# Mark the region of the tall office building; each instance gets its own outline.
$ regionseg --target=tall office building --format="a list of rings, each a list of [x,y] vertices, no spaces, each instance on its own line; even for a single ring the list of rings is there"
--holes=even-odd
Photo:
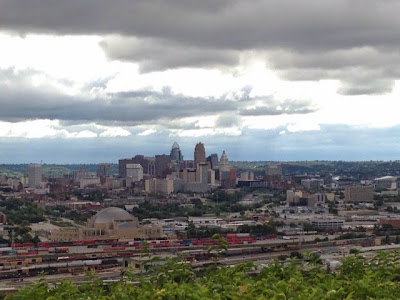
[[[222,172],[229,172],[231,167],[230,167],[227,156],[226,155],[225,150],[224,150],[222,155],[221,156],[219,164],[219,170]]]
[[[219,165],[218,160],[218,155],[216,154],[211,154],[211,155],[207,157],[207,161],[210,163],[211,169],[215,170],[218,169]]]
[[[206,162],[202,162],[198,164],[198,168],[196,170],[196,181],[202,183],[208,184],[209,182],[208,178],[209,176],[208,163]]]
[[[146,157],[143,155],[136,155],[136,156],[130,159],[129,158],[125,159],[120,159],[119,162],[119,176],[122,177],[127,177],[126,171],[127,169],[126,168],[127,164],[140,164],[143,168],[143,173],[144,175],[153,176],[155,175],[155,157]]]
[[[344,191],[345,196],[345,200],[348,202],[372,202],[374,198],[374,188],[371,186],[347,186],[349,187],[345,187],[345,193]]]
[[[28,177],[29,187],[35,187],[39,186],[42,180],[42,172],[41,165],[39,164],[29,164],[28,167]]]
[[[265,171],[264,181],[270,182],[274,181],[275,182],[280,181],[282,178],[282,168],[281,164],[270,164],[266,166]]]
[[[155,158],[155,176],[159,178],[165,178],[171,162],[171,158],[169,155],[163,154],[161,155],[156,155]]]
[[[179,146],[177,142],[173,142],[175,143],[172,145],[171,154],[170,152],[171,159],[176,161],[179,164],[183,159],[183,157]]]
[[[205,148],[203,143],[199,142],[200,143],[196,144],[194,152],[194,167],[197,168],[197,165],[200,163],[206,162]]]
[[[143,167],[139,164],[127,164],[126,167],[126,177],[131,178],[132,178],[132,181],[137,182],[142,180],[143,178]]]
[[[270,176],[282,176],[282,166],[279,164],[270,164],[266,166],[265,171],[265,175]]]
[[[76,171],[75,175],[75,179],[78,181],[83,178],[86,178],[93,177],[93,175],[88,169],[84,168],[81,168],[77,171]]]
[[[100,177],[106,177],[110,176],[110,164],[108,163],[99,163],[97,167],[97,176]]]

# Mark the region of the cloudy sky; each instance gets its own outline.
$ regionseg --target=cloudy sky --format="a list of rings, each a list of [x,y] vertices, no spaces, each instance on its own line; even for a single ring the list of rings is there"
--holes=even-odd
[[[400,158],[400,38],[400,2],[391,0],[279,0],[192,0],[67,0],[0,0],[0,163],[44,162],[49,163],[117,162],[118,158],[132,156],[139,153],[149,155],[168,153],[174,141],[178,142],[186,159],[192,159],[195,142],[203,141],[207,153],[227,151],[230,160],[387,160]]]

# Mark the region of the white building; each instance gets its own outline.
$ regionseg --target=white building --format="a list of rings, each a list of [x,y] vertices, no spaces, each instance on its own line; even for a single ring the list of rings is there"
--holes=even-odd
[[[385,176],[383,177],[374,179],[375,189],[380,189],[378,190],[385,189],[393,190],[397,189],[397,177],[391,176]]]
[[[303,196],[303,195],[302,191],[295,190],[291,189],[286,191],[286,204],[289,205],[293,203],[298,203]]]
[[[79,182],[80,184],[80,188],[84,188],[93,185],[99,185],[100,183],[100,177],[88,177],[84,178],[81,178]]]
[[[127,164],[126,167],[126,177],[128,177],[132,178],[132,181],[137,182],[142,180],[143,178],[143,167],[139,164]]]
[[[170,194],[174,192],[174,180],[170,179],[163,179],[151,178],[153,179],[149,179],[145,180],[145,191],[149,193],[162,194]]]
[[[208,165],[205,161],[204,163],[200,163],[199,162],[198,167],[196,170],[196,180],[197,182],[206,183],[206,185],[209,181],[208,178],[209,173],[208,172]]]

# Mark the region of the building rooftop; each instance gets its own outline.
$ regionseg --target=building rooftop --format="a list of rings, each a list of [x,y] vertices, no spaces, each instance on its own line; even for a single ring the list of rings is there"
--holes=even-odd
[[[111,207],[103,209],[94,216],[94,224],[99,224],[117,222],[130,222],[134,221],[134,217],[126,211],[120,208],[114,207]]]

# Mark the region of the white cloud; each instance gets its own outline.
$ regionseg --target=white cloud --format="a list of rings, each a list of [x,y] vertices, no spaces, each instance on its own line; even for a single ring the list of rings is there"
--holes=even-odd
[[[145,136],[153,134],[157,132],[157,130],[153,129],[146,129],[148,130],[144,130],[143,132],[136,134],[139,136]]]
[[[105,131],[98,135],[101,137],[107,137],[128,136],[132,134],[128,131],[122,128],[118,127],[112,127],[114,128],[109,128]]]
[[[97,134],[89,130],[83,130],[83,131],[71,133],[68,135],[69,137],[80,138],[93,138],[98,136]]]

